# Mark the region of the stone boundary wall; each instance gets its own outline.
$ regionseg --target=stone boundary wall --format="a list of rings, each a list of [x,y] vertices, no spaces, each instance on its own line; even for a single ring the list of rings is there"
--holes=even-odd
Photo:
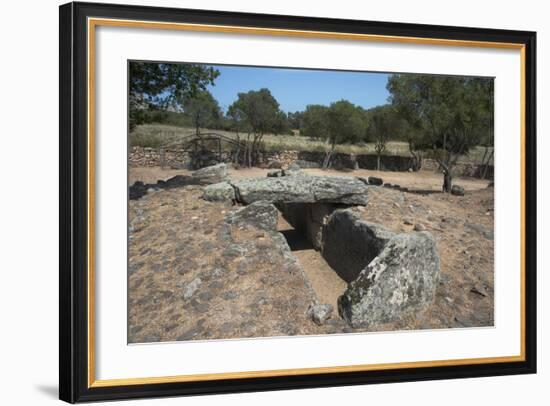
[[[130,149],[129,160],[130,167],[150,167],[161,166],[178,169],[189,168],[191,160],[189,152],[177,149],[170,149],[162,151],[158,148],[150,148],[134,146]],[[276,162],[283,166],[287,166],[296,161],[304,161],[314,166],[321,166],[325,157],[325,152],[321,151],[264,151],[260,153],[260,167],[268,167]],[[350,154],[335,152],[331,160],[333,169],[363,169],[376,170],[377,158],[375,154]],[[413,158],[404,156],[384,155],[380,158],[382,170],[395,171],[413,171]],[[483,168],[477,164],[458,162],[455,167],[454,172],[455,176],[476,177],[481,177]],[[422,170],[440,172],[436,160],[424,159],[422,163]],[[229,152],[222,152],[222,162],[228,163],[233,161],[233,154]],[[489,166],[487,172],[487,179],[494,179],[494,166]]]

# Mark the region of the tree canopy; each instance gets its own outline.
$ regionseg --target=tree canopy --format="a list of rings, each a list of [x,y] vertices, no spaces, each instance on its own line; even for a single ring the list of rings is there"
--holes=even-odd
[[[196,130],[196,134],[200,134],[200,128],[206,127],[210,124],[212,124],[219,120],[222,115],[219,105],[209,91],[198,91],[193,97],[189,97],[184,100],[183,105],[185,114],[190,117],[194,124]]]
[[[130,127],[140,124],[140,110],[147,108],[156,108],[165,109],[169,107],[180,109],[185,100],[200,91],[204,91],[209,84],[213,84],[220,72],[210,66],[191,64],[176,64],[134,61],[129,63],[129,93]]]
[[[489,78],[479,78],[410,74],[390,75],[387,86],[392,104],[407,121],[415,136],[416,148],[429,149],[439,164],[444,174],[443,190],[448,193],[451,189],[453,167],[461,155],[467,155],[472,147],[478,145],[483,137],[492,137],[493,95],[493,80]]]

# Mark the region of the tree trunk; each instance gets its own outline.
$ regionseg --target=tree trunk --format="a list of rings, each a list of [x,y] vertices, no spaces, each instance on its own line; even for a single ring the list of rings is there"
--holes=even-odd
[[[452,184],[452,176],[450,172],[446,170],[444,170],[443,173],[444,177],[443,190],[444,193],[449,193],[451,192]]]
[[[493,157],[494,153],[494,149],[489,155],[487,159],[484,163],[483,168],[481,175],[481,179],[486,179],[488,169],[489,165],[490,162]]]
[[[380,163],[381,157],[379,153],[377,156],[377,171],[380,171]]]

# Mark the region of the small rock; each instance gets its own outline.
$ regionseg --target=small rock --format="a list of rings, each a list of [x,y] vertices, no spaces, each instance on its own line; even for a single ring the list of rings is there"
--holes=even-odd
[[[403,223],[406,225],[412,225],[414,224],[412,219],[408,217],[406,217],[403,219]]]
[[[464,196],[465,192],[464,188],[460,186],[456,185],[453,185],[451,189],[451,194],[453,195],[460,196]]]
[[[233,187],[227,182],[221,182],[205,186],[203,193],[203,199],[209,201],[231,201],[235,200],[235,192]]]
[[[318,325],[322,325],[331,317],[333,310],[333,306],[329,304],[316,304],[310,306],[307,313],[309,317],[313,320],[314,323]]]
[[[481,296],[484,297],[486,297],[485,288],[479,285],[476,285],[470,289],[470,292]]]
[[[188,299],[191,298],[198,289],[202,283],[201,279],[197,277],[192,282],[187,285],[184,289],[183,295],[184,299]]]
[[[415,224],[413,229],[415,230],[413,231],[426,231],[426,227],[422,224],[421,223],[417,223],[418,224]]]
[[[383,185],[384,182],[383,182],[382,178],[371,176],[370,177],[369,175],[368,180],[369,185],[374,185],[379,186]]]

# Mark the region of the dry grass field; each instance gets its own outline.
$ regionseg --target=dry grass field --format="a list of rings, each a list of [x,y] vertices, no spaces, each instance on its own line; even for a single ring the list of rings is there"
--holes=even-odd
[[[130,135],[130,144],[133,146],[156,147],[169,144],[176,143],[186,136],[194,134],[195,130],[191,128],[185,128],[159,124],[145,124],[137,127]],[[328,144],[320,140],[312,139],[298,135],[280,135],[266,134],[263,139],[266,149],[272,151],[290,150],[305,151],[325,151],[329,148]],[[336,146],[336,151],[342,153],[365,154],[375,154],[374,143],[360,143],[358,144],[344,144]],[[398,141],[390,141],[387,145],[386,155],[391,155],[410,156],[407,143]],[[476,147],[471,151],[469,155],[461,158],[458,162],[463,162],[480,163],[484,153],[484,148],[480,147]],[[215,132],[232,138],[236,138],[236,133],[227,131],[203,129],[202,132]]]

